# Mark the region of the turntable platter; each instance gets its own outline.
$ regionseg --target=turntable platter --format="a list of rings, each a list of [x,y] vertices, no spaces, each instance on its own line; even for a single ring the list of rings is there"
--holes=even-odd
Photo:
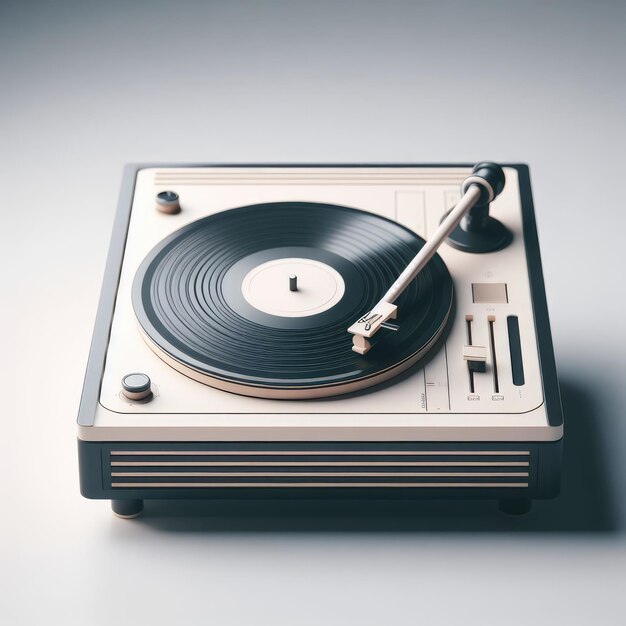
[[[424,240],[396,222],[362,211],[341,206],[304,202],[283,202],[248,206],[220,212],[187,225],[164,239],[150,252],[136,273],[133,288],[133,306],[146,342],[164,360],[179,371],[206,384],[239,394],[276,398],[315,398],[353,392],[389,379],[424,358],[438,338],[444,334],[453,308],[453,283],[443,260],[436,254],[398,300],[398,329],[386,331],[377,349],[364,357],[352,351],[352,337],[345,331],[355,319],[371,309],[424,244]]]

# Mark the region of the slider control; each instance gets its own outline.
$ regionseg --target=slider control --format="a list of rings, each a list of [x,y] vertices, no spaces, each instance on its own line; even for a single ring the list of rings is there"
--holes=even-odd
[[[486,371],[487,349],[485,346],[469,345],[464,345],[462,353],[463,359],[467,361],[470,371],[483,373]]]
[[[489,340],[492,363],[493,363],[493,381],[495,395],[500,393],[497,359],[495,341],[495,316],[489,314],[488,318],[489,332]]]

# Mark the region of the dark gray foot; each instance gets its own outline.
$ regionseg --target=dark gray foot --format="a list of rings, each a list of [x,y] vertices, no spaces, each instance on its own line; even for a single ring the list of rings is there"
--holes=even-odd
[[[112,500],[111,504],[114,514],[123,519],[130,519],[139,516],[143,509],[143,500],[136,500],[125,499],[121,500]]]
[[[532,508],[532,500],[529,498],[507,498],[499,501],[499,507],[500,511],[508,515],[514,515],[516,516],[528,514]]]

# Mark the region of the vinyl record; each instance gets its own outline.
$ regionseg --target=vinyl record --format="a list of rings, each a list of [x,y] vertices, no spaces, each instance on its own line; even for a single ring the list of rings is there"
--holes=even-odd
[[[423,358],[447,327],[453,305],[453,284],[443,260],[436,254],[398,300],[398,331],[380,330],[377,345],[363,357],[353,351],[348,326],[372,308],[423,245],[424,240],[398,223],[363,211],[340,206],[306,202],[282,202],[248,206],[224,211],[191,223],[165,238],[150,252],[137,271],[133,287],[133,306],[145,338],[155,352],[178,371],[209,385],[244,395],[277,398],[316,398],[355,391],[386,380]]]

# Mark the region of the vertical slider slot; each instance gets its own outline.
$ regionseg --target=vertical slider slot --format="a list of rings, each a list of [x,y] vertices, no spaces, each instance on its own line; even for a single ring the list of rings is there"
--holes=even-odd
[[[496,355],[495,340],[495,316],[488,316],[489,334],[490,351],[491,355],[493,372],[493,379],[494,391],[497,395],[499,392],[499,386],[498,371]]]
[[[520,336],[519,321],[517,316],[508,316],[507,321],[512,377],[513,384],[517,386],[524,386],[525,380]]]
[[[473,315],[466,315],[466,327],[467,341],[467,345],[472,345],[472,327]],[[475,393],[475,388],[474,373],[471,368],[470,364],[468,362],[469,384],[470,393],[473,394]]]

